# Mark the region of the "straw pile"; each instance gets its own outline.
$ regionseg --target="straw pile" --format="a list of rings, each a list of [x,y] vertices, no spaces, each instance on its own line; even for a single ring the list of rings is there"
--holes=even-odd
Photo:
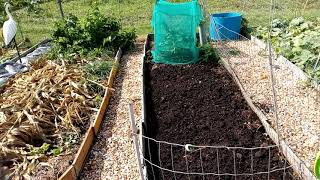
[[[63,152],[75,144],[79,143],[81,135],[85,133],[85,125],[89,124],[92,112],[97,110],[96,108],[95,96],[87,90],[84,73],[75,66],[58,65],[52,62],[48,62],[43,59],[32,65],[33,70],[17,76],[9,81],[5,86],[0,88],[0,167],[0,178],[6,173],[1,173],[1,171],[8,170],[12,174],[25,175],[31,173],[38,162],[45,161],[49,157]],[[49,150],[55,149],[54,152]]]

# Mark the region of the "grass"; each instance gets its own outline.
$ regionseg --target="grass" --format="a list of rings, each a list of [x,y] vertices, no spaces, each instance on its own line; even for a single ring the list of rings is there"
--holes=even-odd
[[[235,11],[240,12],[249,20],[249,24],[253,26],[253,27],[261,25],[263,26],[267,25],[269,21],[270,7],[270,0],[249,0],[245,1],[235,0],[222,0],[210,1],[208,0],[209,12],[218,12]],[[290,19],[298,16],[302,16],[308,19],[316,17],[320,17],[320,0],[309,0],[308,4],[305,9],[303,8],[306,0],[296,0],[293,4],[293,0],[282,0],[280,1],[276,1],[275,10],[275,14],[274,18],[286,18]]]
[[[99,0],[98,5],[103,12],[121,20],[125,28],[136,28],[138,35],[144,35],[152,31],[151,26],[151,19],[153,6],[154,2],[151,0]],[[40,5],[43,10],[40,14],[31,13],[24,9],[19,10],[14,13],[16,18],[20,23],[20,26],[25,36],[29,38],[32,42],[34,44],[45,38],[49,38],[54,26],[54,22],[61,18],[55,1],[51,1]],[[270,6],[269,1],[261,0],[249,0],[245,1],[235,0],[208,0],[208,11],[211,13],[231,11],[242,12],[252,26],[266,25],[269,19],[269,10]],[[293,4],[292,0],[283,0],[276,4],[276,18],[284,17],[287,18],[291,18],[297,16],[303,16],[307,18],[320,17],[320,0],[309,0],[308,5],[304,11],[303,10],[305,0],[296,0]],[[71,0],[63,2],[63,6],[65,14],[71,13],[78,16],[85,16],[91,5],[94,0]],[[19,32],[16,37],[21,40],[21,35]]]

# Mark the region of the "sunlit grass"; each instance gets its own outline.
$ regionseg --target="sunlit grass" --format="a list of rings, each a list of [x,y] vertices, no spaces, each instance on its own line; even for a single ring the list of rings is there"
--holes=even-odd
[[[101,10],[104,13],[120,19],[125,28],[135,28],[138,35],[143,35],[152,32],[151,25],[151,16],[154,2],[151,0],[100,0],[98,6]],[[61,18],[55,1],[51,1],[40,5],[43,10],[40,14],[31,13],[24,9],[14,12],[15,16],[19,23],[25,37],[28,37],[31,41],[34,44],[46,38],[50,38],[52,30],[54,26],[54,22]],[[241,0],[208,0],[208,10],[210,14],[220,12],[233,11],[240,12],[248,19],[250,24],[255,26],[268,24],[269,16],[270,2],[262,0],[249,0],[245,1]],[[310,0],[308,5],[304,11],[303,10],[305,0],[298,0],[294,2],[291,0],[285,0],[283,1],[279,1],[276,5],[276,18],[282,18],[280,17],[290,18],[301,15],[307,18],[316,17],[320,16],[320,0]],[[78,16],[85,16],[90,8],[92,7],[92,0],[70,0],[63,3],[63,8],[66,15],[71,14]],[[17,34],[18,41],[21,41],[21,33]]]

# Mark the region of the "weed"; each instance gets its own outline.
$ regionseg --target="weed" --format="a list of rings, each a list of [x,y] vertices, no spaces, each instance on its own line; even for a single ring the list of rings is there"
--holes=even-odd
[[[91,62],[85,66],[85,68],[86,78],[92,81],[97,82],[98,82],[104,79],[107,79],[107,76],[111,70],[113,65],[113,61],[103,60],[97,60],[92,62]],[[98,94],[102,94],[100,93],[103,92],[104,89],[100,86],[94,83],[90,83],[86,86],[89,90]],[[99,100],[99,97],[98,99],[95,100]]]
[[[33,155],[39,155],[44,154],[49,150],[50,146],[50,145],[51,144],[43,143],[41,147],[31,147],[30,154]]]
[[[53,156],[57,156],[61,154],[63,152],[63,148],[61,146],[57,146],[57,147],[51,150],[50,152]]]
[[[216,49],[212,47],[213,46],[209,43],[207,44],[206,44],[200,47],[200,60],[207,62],[212,61],[213,63],[218,64],[220,59],[220,58]]]
[[[241,27],[240,34],[246,36],[250,34],[253,30],[251,26],[249,25],[249,21],[245,18],[243,16],[241,23]]]
[[[229,51],[229,55],[230,54],[234,56],[237,56],[241,54],[241,52],[240,51],[236,49],[233,49]]]

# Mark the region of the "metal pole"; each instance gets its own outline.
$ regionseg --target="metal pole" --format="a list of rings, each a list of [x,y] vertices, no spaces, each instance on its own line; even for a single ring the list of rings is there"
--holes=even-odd
[[[137,158],[141,180],[144,180],[143,170],[142,168],[142,164],[140,156],[141,155],[140,152],[138,141],[137,133],[138,133],[137,129],[135,124],[136,124],[133,111],[133,106],[131,101],[128,106],[129,106],[129,116],[131,123],[132,134],[135,147],[135,151],[137,156]]]
[[[278,144],[280,148],[281,136],[280,132],[279,127],[280,129],[279,121],[278,110],[276,90],[275,85],[276,87],[276,81],[273,66],[273,55],[271,38],[272,26],[272,22],[274,18],[275,2],[275,0],[271,0],[270,17],[270,24],[268,38],[268,46],[269,58],[269,62],[271,81],[272,90],[273,102],[274,109],[276,124],[276,131],[278,135],[278,140],[277,144]]]
[[[14,41],[14,45],[16,49],[19,59],[20,63],[22,63],[21,56],[19,52],[18,48],[15,37],[13,40]]]
[[[64,14],[62,6],[62,0],[57,0],[57,5],[60,11],[60,13],[63,20],[64,18]]]

